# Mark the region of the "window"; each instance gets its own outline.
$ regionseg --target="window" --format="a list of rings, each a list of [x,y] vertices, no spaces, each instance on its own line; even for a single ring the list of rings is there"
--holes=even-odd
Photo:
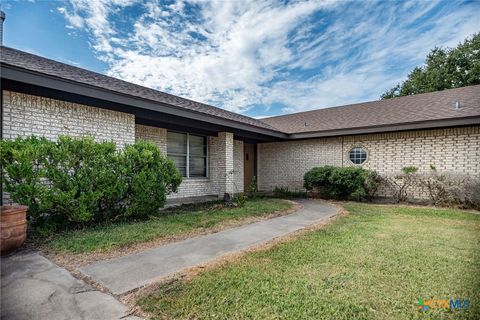
[[[167,154],[168,158],[174,161],[178,170],[179,170],[183,177],[207,177],[207,137],[184,133],[167,131]]]
[[[367,159],[367,153],[363,148],[359,147],[354,147],[356,148],[351,149],[349,154],[349,158],[352,163],[356,164],[360,164],[364,163]]]

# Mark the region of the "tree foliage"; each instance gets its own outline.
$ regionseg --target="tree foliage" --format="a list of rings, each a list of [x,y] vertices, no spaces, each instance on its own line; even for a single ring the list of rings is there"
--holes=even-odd
[[[399,84],[382,94],[381,98],[386,99],[429,92],[480,84],[480,32],[460,43],[456,48],[443,48],[435,47],[427,56],[424,66],[414,68],[409,74],[407,79],[403,83]]]

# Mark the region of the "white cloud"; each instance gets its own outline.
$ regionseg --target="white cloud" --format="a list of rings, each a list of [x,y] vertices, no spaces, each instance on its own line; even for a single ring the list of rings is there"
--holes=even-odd
[[[105,0],[99,1],[71,0],[68,6],[59,8],[70,26],[78,29],[87,28],[92,40],[92,46],[101,59],[109,63],[109,74],[133,82],[239,112],[246,112],[254,105],[265,104],[265,114],[270,104],[285,104],[284,113],[378,98],[382,92],[404,78],[411,67],[422,62],[427,52],[435,46],[455,45],[468,35],[480,30],[480,26],[472,7],[479,4],[460,5],[454,10],[440,2],[409,2],[404,4],[380,2],[347,3],[331,1],[293,1],[287,3],[273,0],[253,1],[175,1],[168,4],[162,1],[144,3],[133,0]],[[134,4],[141,11],[136,17],[125,16],[128,28],[117,25],[114,20]]]

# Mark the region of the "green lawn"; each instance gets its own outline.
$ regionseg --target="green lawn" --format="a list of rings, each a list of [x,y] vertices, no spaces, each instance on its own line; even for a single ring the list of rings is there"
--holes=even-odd
[[[233,208],[226,208],[218,204],[187,205],[152,217],[146,221],[130,223],[120,223],[68,232],[56,236],[45,245],[57,252],[73,253],[102,252],[121,247],[159,239],[184,235],[197,231],[212,229],[227,223],[239,222],[248,218],[264,216],[275,212],[289,210],[292,206],[291,202],[278,199],[260,198],[247,201],[243,207]]]
[[[154,294],[137,300],[139,306],[157,318],[222,319],[440,319],[480,319],[480,215],[463,211],[409,207],[380,206],[347,202],[345,206],[350,215],[338,218],[326,228],[303,235],[294,240],[277,245],[270,249],[247,254],[237,261],[207,270],[188,282],[178,281],[163,287]],[[423,312],[416,306],[418,299],[470,299],[470,310],[433,309]]]

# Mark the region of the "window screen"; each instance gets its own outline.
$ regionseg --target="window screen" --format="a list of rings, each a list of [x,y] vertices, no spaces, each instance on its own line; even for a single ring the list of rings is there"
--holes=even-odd
[[[168,130],[167,137],[167,154],[168,158],[174,161],[178,170],[180,171],[183,177],[207,177],[207,138],[203,136],[193,135],[186,133],[172,132]]]

